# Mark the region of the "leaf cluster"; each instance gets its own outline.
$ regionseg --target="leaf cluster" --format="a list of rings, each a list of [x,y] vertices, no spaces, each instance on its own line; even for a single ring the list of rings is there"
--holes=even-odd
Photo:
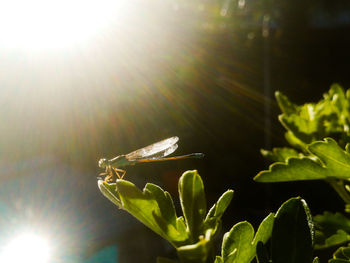
[[[172,198],[169,193],[163,190],[159,186],[148,183],[143,190],[138,189],[133,183],[125,180],[117,180],[116,183],[110,184],[99,180],[99,186],[102,193],[120,208],[127,211],[152,230],[159,235],[170,242],[177,250],[178,255],[180,259],[184,259],[183,262],[206,262],[213,248],[213,238],[221,228],[221,217],[228,206],[233,196],[233,190],[226,191],[212,207],[207,211],[203,182],[197,171],[188,171],[179,179],[179,195],[183,216],[177,216]]]
[[[118,180],[114,183],[108,183],[99,180],[99,188],[105,196],[120,208],[127,211],[156,233],[171,243],[176,250],[180,262],[188,263],[197,262],[234,263],[251,263],[255,258],[260,262],[272,262],[276,263],[289,262],[294,263],[299,262],[312,263],[312,247],[313,227],[311,217],[305,201],[300,198],[293,198],[284,203],[276,214],[270,213],[261,223],[256,233],[252,225],[246,221],[235,224],[223,237],[221,248],[221,255],[215,256],[214,245],[215,237],[221,230],[221,218],[233,198],[233,191],[228,189],[207,212],[205,195],[203,182],[197,171],[188,171],[182,175],[179,181],[179,194],[183,216],[177,216],[171,195],[154,184],[148,183],[142,191],[133,184],[125,180]],[[171,259],[159,258],[157,263],[165,263],[176,262]]]
[[[349,185],[350,177],[350,134],[349,130],[350,118],[350,90],[344,91],[339,85],[334,84],[318,103],[306,103],[302,105],[297,105],[291,102],[286,96],[279,92],[275,94],[282,113],[278,118],[286,130],[285,137],[291,147],[275,148],[271,150],[261,150],[262,155],[275,162],[267,170],[262,171],[255,176],[254,180],[261,182],[282,182],[306,180],[323,180],[331,186],[345,202],[345,212],[349,212],[350,200],[350,189]],[[321,249],[340,245],[350,242],[350,221],[344,214],[325,212],[324,214],[315,216],[313,220],[316,227],[314,248]],[[334,257],[330,262],[348,262],[347,253],[349,248],[341,248],[335,252]]]

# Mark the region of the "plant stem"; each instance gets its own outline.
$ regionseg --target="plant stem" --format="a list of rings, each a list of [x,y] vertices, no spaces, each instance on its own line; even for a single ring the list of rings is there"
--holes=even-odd
[[[334,189],[343,200],[346,204],[346,205],[350,205],[350,196],[349,192],[345,189],[344,181],[343,180],[339,180],[329,179],[328,182]]]

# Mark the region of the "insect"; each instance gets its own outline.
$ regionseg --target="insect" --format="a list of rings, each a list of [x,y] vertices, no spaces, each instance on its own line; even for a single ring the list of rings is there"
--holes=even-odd
[[[119,168],[132,165],[139,163],[153,162],[173,160],[183,159],[190,158],[201,158],[205,155],[202,153],[193,153],[185,155],[180,156],[168,157],[164,157],[169,155],[175,151],[178,147],[177,143],[179,139],[177,136],[174,136],[134,151],[128,154],[118,156],[114,158],[110,159],[103,158],[99,160],[98,164],[100,168],[105,168],[105,172],[99,175],[105,176],[104,182],[108,182],[112,181],[115,174],[120,180],[126,175],[126,171]]]

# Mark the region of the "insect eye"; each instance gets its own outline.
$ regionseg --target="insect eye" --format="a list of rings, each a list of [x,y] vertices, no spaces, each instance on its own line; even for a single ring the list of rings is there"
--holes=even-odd
[[[98,163],[99,167],[103,168],[107,167],[106,166],[107,159],[103,158],[101,159],[100,159]]]

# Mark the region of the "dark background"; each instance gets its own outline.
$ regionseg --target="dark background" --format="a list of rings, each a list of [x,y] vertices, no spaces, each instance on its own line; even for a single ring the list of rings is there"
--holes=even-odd
[[[286,145],[283,135],[284,131],[277,119],[279,112],[273,93],[279,89],[295,103],[318,101],[334,82],[339,83],[346,89],[350,87],[349,69],[350,65],[350,4],[346,1],[208,1],[204,0],[186,1],[177,0],[172,2],[134,2],[144,15],[138,23],[132,24],[132,17],[124,29],[121,24],[105,32],[88,47],[56,53],[31,53],[15,50],[0,50],[0,108],[1,201],[2,225],[7,232],[26,221],[33,228],[54,232],[62,254],[85,258],[112,244],[117,244],[120,262],[154,262],[157,255],[173,255],[171,248],[129,215],[119,210],[99,193],[95,177],[101,172],[96,164],[100,157],[110,158],[139,148],[168,137],[176,135],[180,137],[178,153],[205,152],[205,159],[140,165],[128,168],[126,178],[142,188],[146,182],[157,183],[172,194],[178,209],[177,180],[184,171],[196,168],[202,177],[206,188],[208,206],[212,205],[223,192],[230,188],[235,190],[234,199],[223,219],[225,232],[240,220],[249,220],[255,227],[270,211],[274,211],[288,198],[299,195],[306,199],[314,215],[324,210],[339,211],[343,209],[342,200],[323,182],[307,182],[271,184],[257,184],[252,179],[258,172],[267,168],[269,163],[260,156],[260,149]],[[151,13],[155,6],[163,12]]]

